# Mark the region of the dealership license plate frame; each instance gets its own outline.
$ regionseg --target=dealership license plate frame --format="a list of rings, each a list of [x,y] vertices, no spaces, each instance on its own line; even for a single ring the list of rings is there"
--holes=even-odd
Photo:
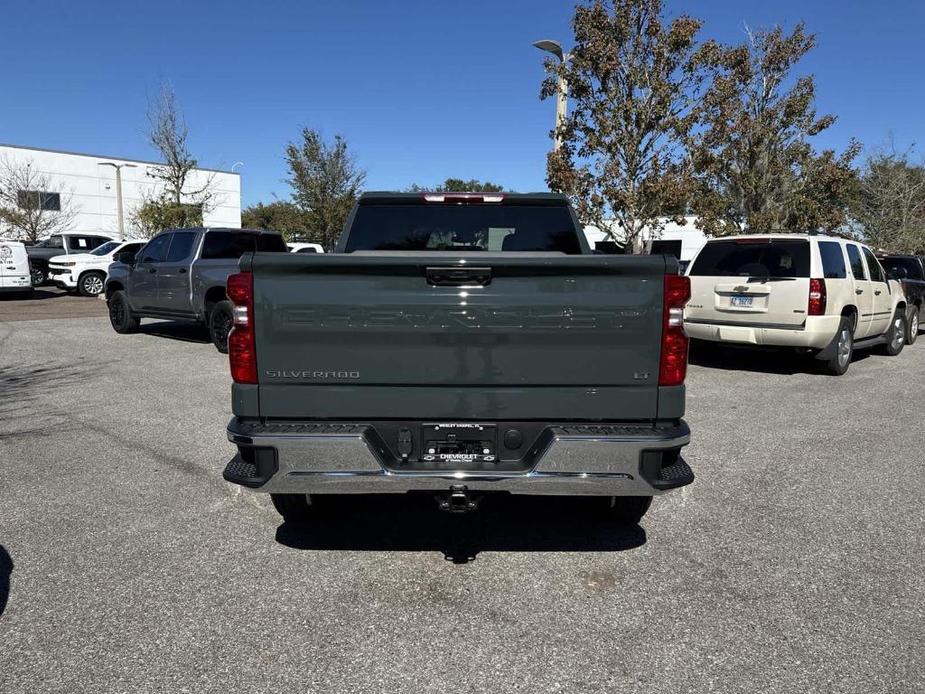
[[[498,430],[496,424],[469,423],[449,422],[451,423],[427,423],[422,426],[423,449],[421,459],[427,462],[436,461],[444,463],[456,462],[465,464],[479,462],[495,463],[498,459]]]

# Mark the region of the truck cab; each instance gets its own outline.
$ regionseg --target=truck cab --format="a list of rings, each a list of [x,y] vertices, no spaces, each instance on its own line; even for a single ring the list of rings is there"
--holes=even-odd
[[[907,304],[906,327],[906,344],[913,344],[917,340],[925,315],[925,257],[912,255],[895,255],[882,255],[878,258],[889,278],[900,284],[906,297]]]

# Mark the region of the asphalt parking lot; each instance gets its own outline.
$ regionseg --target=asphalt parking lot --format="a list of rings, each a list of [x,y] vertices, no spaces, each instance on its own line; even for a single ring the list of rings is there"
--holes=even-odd
[[[5,322],[97,316],[107,315],[106,303],[101,299],[80,296],[55,287],[44,286],[35,289],[31,298],[26,300],[15,300],[0,298],[0,322]]]
[[[223,435],[230,408],[227,364],[195,327],[151,322],[140,335],[120,336],[99,316],[0,322],[0,692],[25,692],[483,691],[578,692],[913,692],[925,689],[925,474],[921,396],[925,382],[925,339],[896,358],[872,355],[859,359],[842,379],[815,375],[792,358],[699,350],[689,376],[688,420],[695,436],[686,455],[699,478],[689,488],[658,498],[640,528],[620,529],[594,516],[578,501],[541,499],[500,501],[465,519],[440,515],[433,505],[395,499],[349,499],[307,529],[284,526],[265,496],[245,493],[221,480],[221,470],[233,451]]]

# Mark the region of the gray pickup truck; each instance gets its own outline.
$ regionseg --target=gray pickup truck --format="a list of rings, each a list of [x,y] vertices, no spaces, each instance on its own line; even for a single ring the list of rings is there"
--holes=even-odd
[[[244,253],[261,252],[285,253],[289,251],[281,234],[262,230],[214,228],[170,229],[155,236],[135,254],[120,254],[109,268],[105,289],[111,323],[116,333],[136,332],[143,317],[200,322],[208,327],[213,343],[220,352],[227,352],[227,337],[232,325],[232,306],[226,295],[226,278],[237,271],[239,260]]]
[[[226,433],[239,450],[223,472],[226,480],[270,495],[285,519],[304,519],[320,494],[432,492],[444,510],[470,511],[487,492],[595,497],[622,522],[639,522],[654,495],[691,483],[694,475],[680,454],[691,434],[683,419],[688,341],[681,320],[690,285],[670,256],[594,256],[565,197],[551,194],[412,194],[368,193],[359,198],[334,254],[247,254],[227,283],[236,323],[229,337],[233,414]]]

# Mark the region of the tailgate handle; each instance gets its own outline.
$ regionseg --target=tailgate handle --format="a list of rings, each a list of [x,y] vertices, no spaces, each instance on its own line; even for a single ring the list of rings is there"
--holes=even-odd
[[[429,285],[440,286],[460,287],[467,286],[485,286],[491,282],[491,267],[426,267],[426,278]]]

